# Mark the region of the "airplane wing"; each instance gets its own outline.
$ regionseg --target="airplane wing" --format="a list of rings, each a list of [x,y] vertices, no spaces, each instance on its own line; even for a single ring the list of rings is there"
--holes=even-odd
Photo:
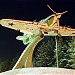
[[[49,28],[48,27],[47,23],[42,24],[42,23],[30,21],[24,21],[11,19],[1,19],[0,22],[1,25],[5,27],[19,31],[23,33],[24,33],[28,34],[33,35],[33,33],[37,34],[35,32],[39,30],[40,32],[40,30],[44,30],[45,28]]]
[[[54,25],[56,26],[51,27],[53,26],[49,27],[50,30],[52,29],[54,30],[52,31],[47,32],[49,33],[45,34],[45,36],[51,36],[49,35],[54,36],[75,36],[75,29],[70,28],[62,26],[60,26],[60,31],[58,27],[59,26]],[[50,29],[50,28],[51,28],[51,29]]]
[[[64,27],[60,26],[60,30],[57,29],[59,29],[57,25],[57,23],[52,22],[56,25],[49,25],[46,23],[42,23],[42,20],[38,22],[26,21],[17,20],[9,19],[1,19],[0,22],[1,25],[5,27],[19,31],[25,34],[33,35],[33,34],[37,35],[35,34],[39,35],[39,32],[43,32],[41,33],[45,35],[43,36],[57,36],[58,35],[57,30],[61,36],[75,36],[75,29],[70,28],[66,27]],[[47,16],[47,20],[51,17],[52,19],[53,15],[52,18],[50,15],[48,18]],[[52,21],[51,19],[50,21]],[[52,24],[52,23],[51,22],[51,24]],[[37,32],[38,32],[38,33],[37,34]]]
[[[19,31],[25,34],[22,35],[24,36],[17,36],[16,39],[19,40],[23,41],[23,42],[25,45],[31,42],[36,36],[41,35],[42,35],[42,32],[44,32],[40,30],[42,29],[42,30],[48,27],[48,25],[46,24],[42,24],[37,22],[25,21],[18,20],[8,19],[1,19],[0,22],[1,25],[5,27]]]
[[[31,35],[32,35],[34,31],[39,29],[39,27],[37,25],[36,27],[37,21],[34,25],[33,22],[29,21],[23,21],[19,20],[7,19],[1,19],[0,22],[1,25],[5,27],[19,31],[23,33],[27,33]]]

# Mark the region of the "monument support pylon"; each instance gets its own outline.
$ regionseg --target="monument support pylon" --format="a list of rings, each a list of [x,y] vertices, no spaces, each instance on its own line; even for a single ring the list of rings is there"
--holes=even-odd
[[[21,55],[19,59],[13,68],[13,70],[16,69],[21,68],[25,67],[23,68],[32,67],[33,66],[32,62],[32,58],[34,50],[36,46],[43,38],[44,37],[38,36],[34,39],[33,39],[31,43],[29,43],[29,44],[25,49]]]

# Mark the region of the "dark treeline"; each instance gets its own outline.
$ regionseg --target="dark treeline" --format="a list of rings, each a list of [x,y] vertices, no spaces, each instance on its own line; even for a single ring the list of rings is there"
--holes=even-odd
[[[56,43],[54,38],[56,37],[48,37],[48,38],[47,40],[47,36],[45,39],[38,44],[38,48],[34,48],[37,50],[34,51],[33,58],[33,66],[36,67],[56,67],[56,54],[55,51],[56,53],[55,49],[56,49],[55,45]],[[62,68],[75,69],[75,37],[60,37],[56,38],[58,39],[58,67]],[[16,57],[12,59],[9,58],[3,61],[0,59],[0,72],[2,72],[6,71],[11,70],[17,61],[19,57],[19,55],[16,55]],[[41,43],[43,44],[40,44]]]
[[[58,67],[62,68],[75,69],[75,37],[58,37],[57,41],[58,39],[58,45],[57,43],[58,47]],[[37,51],[34,55],[33,60],[33,65],[38,67],[42,67],[40,66],[45,67],[56,67],[56,55],[55,51],[56,53],[55,48],[56,50],[55,45],[56,44],[54,39],[50,38],[47,42],[42,42],[42,45],[40,45]]]

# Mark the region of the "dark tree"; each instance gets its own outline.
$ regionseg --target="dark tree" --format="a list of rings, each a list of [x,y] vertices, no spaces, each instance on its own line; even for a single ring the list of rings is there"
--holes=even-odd
[[[75,37],[58,37],[57,41],[58,39],[58,47],[57,45],[58,49],[58,67],[63,68],[70,68],[68,69],[72,68],[70,69],[75,69]],[[33,57],[33,66],[48,67],[56,67],[56,57],[55,53],[56,55],[55,51],[56,53],[55,48],[55,39],[54,41],[51,37],[46,44],[46,42],[44,42],[42,43],[40,47],[39,47],[37,52],[35,53],[35,57]]]
[[[49,39],[47,43],[43,42],[41,46],[39,47],[37,52],[36,53],[34,58],[33,59],[34,62],[33,63],[34,66],[42,67],[41,66],[45,67],[54,66],[54,64],[53,66],[55,59],[54,55],[55,53],[54,52],[55,48],[55,44],[54,40],[50,39],[50,41]]]

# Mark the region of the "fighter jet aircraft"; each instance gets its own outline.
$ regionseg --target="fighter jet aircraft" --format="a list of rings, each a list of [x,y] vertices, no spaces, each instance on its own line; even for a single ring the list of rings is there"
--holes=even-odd
[[[34,37],[40,35],[41,37],[46,36],[58,36],[56,35],[60,36],[58,35],[65,36],[75,36],[75,29],[70,28],[66,27],[64,27],[60,26],[59,21],[59,20],[61,16],[62,15],[68,11],[66,11],[61,13],[57,13],[52,9],[51,8],[48,4],[47,6],[53,11],[51,12],[55,13],[51,15],[46,18],[41,20],[42,21],[37,22],[33,21],[25,21],[10,19],[2,19],[0,20],[0,24],[5,27],[13,29],[21,32],[25,34],[22,36],[18,36],[17,39],[20,40],[26,39],[26,42],[23,44],[28,44],[29,43],[31,38],[36,38]]]

